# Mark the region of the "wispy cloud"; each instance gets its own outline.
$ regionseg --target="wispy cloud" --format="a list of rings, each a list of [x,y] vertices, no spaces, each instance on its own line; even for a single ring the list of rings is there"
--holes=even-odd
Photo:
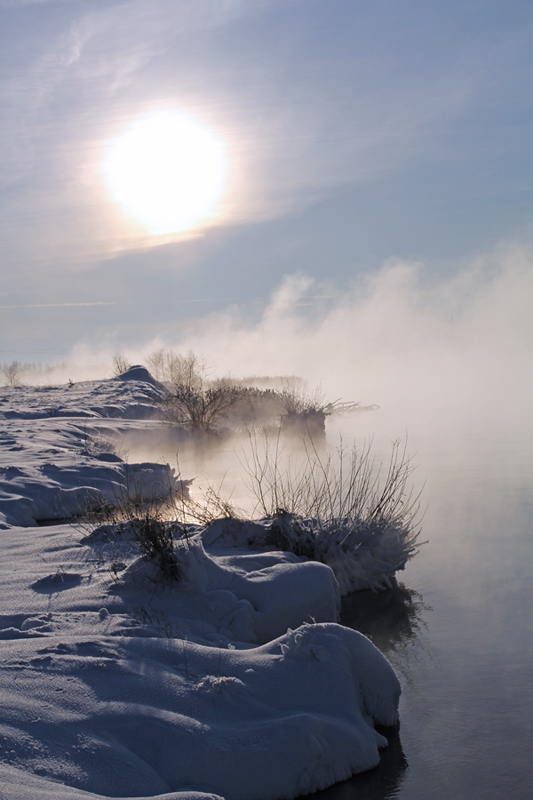
[[[443,174],[451,162],[457,180],[450,194],[463,188],[460,165],[485,154],[475,174],[492,174],[514,142],[518,115],[513,113],[512,128],[485,139],[479,135],[495,120],[500,102],[510,109],[516,99],[513,86],[525,92],[527,32],[512,22],[499,24],[489,14],[476,17],[476,38],[461,25],[462,13],[473,22],[476,2],[463,12],[457,2],[436,11],[433,3],[306,3],[305,0],[109,0],[109,2],[0,2],[6,45],[1,52],[0,241],[3,255],[4,292],[18,289],[29,273],[42,283],[115,256],[200,236],[201,231],[179,237],[151,237],[149,231],[127,218],[108,195],[100,167],[110,141],[142,114],[176,105],[213,129],[228,146],[230,186],[218,221],[231,235],[239,226],[299,215],[303,209],[347,186],[378,187],[382,178],[400,173],[409,163],[415,166],[406,191],[416,196],[418,171],[435,163]],[[438,181],[419,195],[440,203]],[[416,234],[406,252],[420,252]],[[484,202],[483,191],[475,199],[473,214]],[[472,110],[479,112],[476,123],[470,127]],[[329,220],[324,232],[331,232],[335,223]],[[403,206],[403,193],[398,193],[398,206]]]
[[[355,38],[336,33],[340,45],[332,48],[329,29],[310,46],[301,31],[308,4],[235,0],[133,0],[106,4],[62,4],[41,36],[35,25],[28,26],[28,47],[14,69],[8,61],[3,84],[5,147],[0,171],[11,186],[2,234],[5,256],[22,268],[38,264],[74,270],[83,261],[162,243],[123,217],[107,197],[99,167],[108,140],[144,111],[176,104],[214,126],[228,144],[232,181],[223,216],[226,225],[275,218],[316,200],[336,186],[380,175],[437,146],[436,125],[461,115],[477,89],[491,80],[491,45],[461,46],[452,60],[436,60],[423,70],[418,58],[402,58],[388,48],[387,31],[370,29],[367,18],[348,11],[344,21]],[[326,12],[320,12],[329,27],[341,24]],[[24,7],[10,6],[9,15],[24,14]],[[17,37],[25,26],[17,24]],[[23,235],[29,225],[32,237]]]
[[[96,302],[81,302],[59,303],[33,304],[1,305],[0,304],[0,309],[10,309],[33,308],[49,308],[72,307],[83,307],[106,306],[129,305],[131,301],[98,301]]]
[[[102,306],[121,306],[135,304],[136,301],[95,301],[93,302],[73,302],[51,303],[15,304],[0,305],[0,309],[20,309],[43,308],[93,307]],[[217,301],[211,298],[194,298],[190,299],[174,299],[173,304],[193,304],[212,303]],[[320,297],[326,297],[325,295]]]

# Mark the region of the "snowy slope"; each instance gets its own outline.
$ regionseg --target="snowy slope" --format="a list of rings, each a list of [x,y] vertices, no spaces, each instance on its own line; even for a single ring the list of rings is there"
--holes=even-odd
[[[338,625],[339,586],[330,567],[280,551],[231,546],[200,529],[191,529],[175,550],[180,580],[161,582],[154,564],[141,556],[136,538],[127,527],[91,529],[73,525],[34,526],[32,520],[74,512],[77,492],[103,491],[130,466],[101,452],[83,424],[84,416],[124,424],[116,409],[135,425],[157,424],[134,416],[161,389],[149,381],[116,381],[50,390],[41,404],[42,392],[29,388],[4,390],[2,410],[2,495],[0,636],[2,651],[0,675],[0,796],[14,800],[137,797],[183,800],[218,797],[234,800],[290,798],[322,788],[375,765],[386,741],[373,727],[396,722],[400,687],[390,664],[364,636]],[[158,492],[173,473],[162,465],[141,465],[148,492]],[[104,417],[111,406],[114,417]]]
[[[123,486],[135,482],[143,486],[146,496],[164,494],[177,488],[174,474],[168,465],[154,464],[128,465],[111,452],[113,441],[105,441],[98,423],[105,419],[106,437],[118,439],[123,426],[144,426],[161,416],[157,403],[164,389],[142,368],[134,368],[123,376],[108,381],[87,382],[59,387],[5,387],[0,390],[0,528],[9,525],[35,525],[38,521],[67,518],[80,512],[103,495],[112,503]]]

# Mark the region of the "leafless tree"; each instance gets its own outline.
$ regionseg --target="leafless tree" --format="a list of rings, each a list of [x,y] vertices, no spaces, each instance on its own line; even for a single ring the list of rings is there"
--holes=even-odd
[[[124,356],[120,354],[113,355],[113,376],[115,377],[127,371],[132,365]]]
[[[9,364],[4,364],[3,369],[7,385],[12,386],[16,386],[20,385],[20,379],[21,375],[22,365],[19,361],[14,360]]]
[[[178,356],[174,362],[172,386],[164,403],[167,418],[170,423],[187,427],[196,434],[212,432],[222,420],[225,414],[241,397],[243,390],[224,378],[209,382],[206,373],[205,363],[190,351],[186,356]]]

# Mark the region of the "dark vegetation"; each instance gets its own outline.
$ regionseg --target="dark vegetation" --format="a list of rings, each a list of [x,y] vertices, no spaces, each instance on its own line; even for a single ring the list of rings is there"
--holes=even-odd
[[[146,357],[146,363],[153,376],[166,387],[167,393],[162,402],[166,419],[171,426],[190,432],[196,437],[219,435],[223,433],[238,433],[254,429],[282,429],[287,433],[317,437],[324,436],[326,417],[336,411],[348,411],[362,409],[359,403],[326,402],[320,390],[310,392],[303,380],[293,377],[269,379],[255,377],[237,380],[229,377],[213,379],[209,375],[205,362],[192,352],[182,355],[170,350],[160,349]],[[120,356],[114,356],[115,373],[129,366],[127,361]]]

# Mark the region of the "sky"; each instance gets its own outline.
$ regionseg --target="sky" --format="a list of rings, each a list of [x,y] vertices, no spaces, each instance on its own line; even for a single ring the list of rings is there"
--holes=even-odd
[[[442,342],[453,328],[467,337],[461,344],[476,365],[489,344],[501,363],[531,355],[532,332],[527,297],[532,298],[533,5],[526,0],[71,0],[0,0],[0,259],[0,361],[89,363],[123,352],[136,361],[154,347],[197,347],[226,372],[306,372],[311,343],[323,373],[347,372],[331,355],[341,350],[353,370],[366,354],[405,366],[415,343],[440,340],[430,359],[442,359]],[[174,230],[139,217],[117,197],[105,168],[114,147],[124,154],[126,137],[155,119],[186,120],[197,139],[207,135],[222,160],[214,199],[189,227]],[[139,160],[159,157],[170,173],[172,156],[151,141],[121,175],[122,195],[134,196]],[[174,140],[193,177],[183,190],[188,207],[201,181],[185,140]],[[216,169],[208,153],[198,154],[210,180]],[[153,196],[143,184],[137,201],[154,205]],[[429,356],[419,352],[415,374],[419,377]],[[366,385],[380,387],[373,367]],[[356,336],[357,364],[349,356]],[[164,189],[154,189],[164,205]]]

